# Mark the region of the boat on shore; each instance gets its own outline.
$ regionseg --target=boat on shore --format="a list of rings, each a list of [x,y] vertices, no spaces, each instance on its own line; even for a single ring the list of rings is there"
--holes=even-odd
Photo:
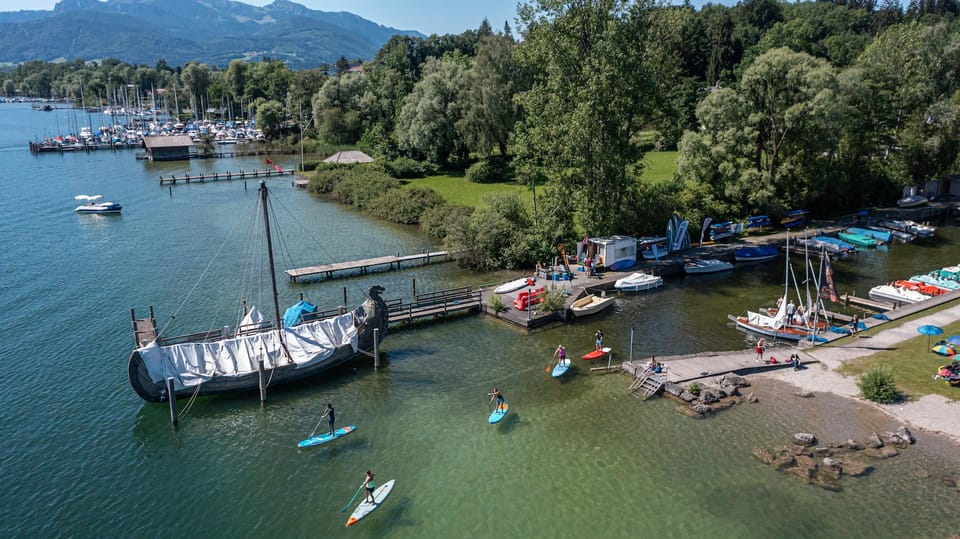
[[[369,297],[354,309],[325,316],[321,313],[295,313],[296,325],[286,326],[280,312],[274,267],[266,185],[261,180],[259,204],[262,214],[273,294],[273,321],[265,320],[254,305],[232,331],[228,326],[209,325],[223,328],[174,337],[165,337],[158,332],[152,309],[149,318],[137,320],[131,310],[137,345],[128,359],[128,379],[134,391],[146,402],[160,402],[169,399],[166,384],[170,381],[177,398],[227,393],[250,392],[262,387],[268,379],[271,387],[313,377],[374,348],[387,334],[388,308],[380,294],[384,289],[376,285],[369,289]]]
[[[74,210],[79,213],[92,214],[117,214],[122,212],[122,206],[118,203],[106,201],[99,202],[103,195],[78,195],[73,198],[77,199],[85,202],[79,206]]]
[[[917,291],[891,285],[879,285],[870,289],[868,296],[873,300],[893,304],[911,304],[930,299],[930,296],[925,295]]]
[[[928,225],[921,224],[911,220],[881,220],[877,223],[883,227],[898,231],[904,232],[915,235],[918,239],[929,238],[935,235],[936,228]]]
[[[916,239],[915,235],[910,233],[882,227],[878,225],[869,225],[865,228],[878,232],[885,232],[889,234],[891,238],[904,243],[908,243]]]
[[[732,270],[734,266],[731,262],[722,261],[718,259],[704,259],[696,258],[690,260],[684,264],[684,271],[688,274],[699,274],[714,273]]]
[[[925,205],[930,201],[927,197],[917,194],[909,195],[901,198],[897,201],[897,205],[902,208],[912,208],[921,206]]]
[[[806,220],[809,214],[809,211],[801,209],[794,209],[786,212],[781,220],[782,226],[787,229],[804,226],[806,224]]]
[[[869,236],[864,235],[847,231],[842,231],[837,234],[839,238],[849,243],[859,247],[876,247],[878,244],[877,240]]]
[[[743,230],[748,234],[761,234],[770,232],[773,227],[770,218],[766,215],[748,216],[743,226]]]
[[[536,277],[522,277],[502,284],[494,289],[494,294],[503,294],[513,292],[522,288],[535,286],[536,282]]]
[[[614,301],[614,296],[601,297],[594,294],[589,294],[571,303],[571,310],[575,317],[583,317],[595,314],[612,305]]]
[[[636,272],[628,276],[620,279],[615,282],[615,288],[618,290],[632,292],[647,290],[662,286],[663,282],[662,277],[648,274],[644,272]]]
[[[848,227],[845,232],[865,236],[876,240],[876,242],[885,244],[890,242],[892,240],[893,236],[891,231],[883,230],[877,230],[872,228]]]
[[[779,251],[776,247],[770,246],[756,246],[752,247],[745,247],[734,250],[734,258],[735,262],[757,262],[774,260],[779,255]]]

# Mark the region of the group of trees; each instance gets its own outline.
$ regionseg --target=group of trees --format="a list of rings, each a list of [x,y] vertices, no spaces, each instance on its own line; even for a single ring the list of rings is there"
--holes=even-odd
[[[173,69],[161,61],[154,69],[118,63],[26,64],[11,70],[3,89],[39,95],[109,95],[109,88],[127,84],[182,92],[196,108],[227,103],[310,124],[308,134],[333,144],[356,145],[387,162],[421,161],[435,168],[459,170],[483,164],[532,189],[533,208],[499,199],[474,212],[439,210],[432,198],[424,226],[483,267],[493,258],[500,265],[530,264],[551,253],[554,240],[615,233],[646,234],[659,231],[671,211],[681,211],[695,223],[704,215],[724,220],[759,213],[774,215],[797,206],[828,214],[889,201],[904,187],[955,170],[960,152],[960,32],[957,0],[912,1],[904,11],[897,0],[847,0],[782,3],[775,0],[744,0],[734,6],[665,6],[653,0],[532,0],[518,6],[520,40],[513,37],[509,25],[497,32],[486,22],[464,34],[418,38],[394,36],[359,73],[341,66],[294,72],[277,60],[251,64],[239,60],[222,69],[196,64]],[[677,174],[672,182],[643,182],[643,153],[655,149],[678,149]],[[492,251],[510,246],[510,258],[494,257]]]

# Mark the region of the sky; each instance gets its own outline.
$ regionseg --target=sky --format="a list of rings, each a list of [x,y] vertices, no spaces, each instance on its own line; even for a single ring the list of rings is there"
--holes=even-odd
[[[324,11],[347,11],[382,25],[403,30],[415,30],[427,35],[434,34],[458,34],[468,29],[477,29],[486,17],[496,31],[502,30],[505,20],[514,29],[517,0],[290,0],[309,8]],[[58,0],[0,0],[0,11],[35,10],[52,10]],[[269,4],[274,0],[242,0],[247,4],[261,6]]]

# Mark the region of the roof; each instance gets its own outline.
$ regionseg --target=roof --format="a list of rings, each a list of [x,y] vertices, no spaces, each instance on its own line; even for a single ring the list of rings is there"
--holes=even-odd
[[[324,162],[337,163],[367,163],[375,161],[372,158],[361,151],[353,150],[355,151],[347,151],[339,152],[325,159]]]
[[[189,147],[193,145],[192,139],[186,135],[173,135],[169,136],[147,136],[143,138],[143,143],[147,149],[158,148]]]

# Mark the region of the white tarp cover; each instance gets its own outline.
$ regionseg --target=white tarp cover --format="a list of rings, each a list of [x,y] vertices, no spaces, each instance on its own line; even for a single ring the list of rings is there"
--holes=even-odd
[[[241,336],[213,342],[186,343],[163,346],[152,343],[138,350],[152,381],[159,382],[170,376],[175,377],[177,388],[197,386],[215,376],[239,376],[256,372],[258,360],[263,359],[265,369],[287,365],[288,361],[282,351],[277,332],[268,332]],[[357,329],[354,325],[352,312],[337,316],[283,329],[286,343],[292,359],[299,367],[326,359],[340,346],[350,344],[356,353],[358,344]]]
[[[780,300],[780,306],[775,316],[771,317],[763,314],[750,311],[747,311],[747,315],[748,323],[767,328],[776,329],[780,329],[784,326],[784,322],[786,315],[786,308],[787,306],[786,295]]]

